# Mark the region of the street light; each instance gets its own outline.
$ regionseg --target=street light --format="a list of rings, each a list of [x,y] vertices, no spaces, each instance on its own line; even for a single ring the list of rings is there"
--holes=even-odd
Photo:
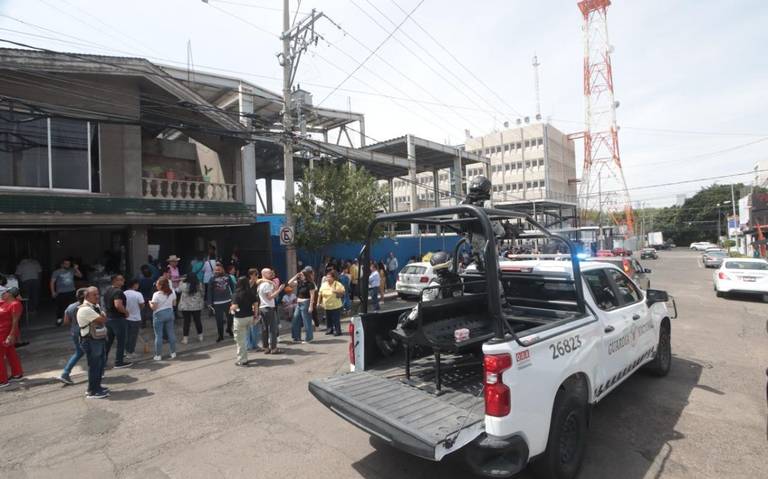
[[[731,204],[731,200],[727,200],[716,204],[718,213],[717,232],[717,240],[718,244],[720,244],[721,234],[721,206],[725,206]]]

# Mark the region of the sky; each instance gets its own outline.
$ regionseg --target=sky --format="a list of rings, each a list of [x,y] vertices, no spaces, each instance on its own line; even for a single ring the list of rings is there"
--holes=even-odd
[[[462,144],[465,129],[478,136],[536,112],[532,55],[538,55],[542,116],[567,134],[584,130],[582,18],[574,0],[302,0],[291,0],[291,9],[301,18],[314,8],[328,16],[315,24],[323,38],[302,57],[296,83],[313,93],[315,104],[364,113],[369,142],[410,134],[441,142]],[[722,1],[710,0],[615,0],[608,13],[615,95],[620,104],[617,113],[622,164],[633,203],[659,207],[674,203],[677,194],[692,194],[715,179],[651,188],[647,186],[751,171],[758,160],[768,158],[768,28],[768,2],[757,0]],[[195,69],[237,76],[279,93],[282,71],[275,56],[281,49],[279,35],[282,25],[282,0],[69,0],[0,0],[0,37],[54,50],[145,57],[155,62],[187,67],[189,41]],[[751,181],[752,175],[717,179],[720,184]],[[581,169],[583,146],[577,139],[577,170]]]

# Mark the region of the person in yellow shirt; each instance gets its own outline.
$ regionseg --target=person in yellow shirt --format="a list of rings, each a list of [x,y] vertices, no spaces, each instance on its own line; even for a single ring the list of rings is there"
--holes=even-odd
[[[354,260],[349,267],[350,279],[351,284],[350,289],[350,300],[353,301],[356,293],[357,293],[359,297],[358,287],[359,269],[357,260]]]
[[[328,335],[341,336],[341,327],[340,322],[342,307],[342,299],[345,293],[345,289],[342,283],[338,281],[338,273],[334,270],[327,271],[327,273],[318,292],[319,298],[318,305],[323,307],[325,311],[327,328],[326,333]]]

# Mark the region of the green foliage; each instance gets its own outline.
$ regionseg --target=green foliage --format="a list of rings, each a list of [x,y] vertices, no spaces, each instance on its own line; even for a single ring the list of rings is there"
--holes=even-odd
[[[289,207],[295,219],[295,245],[312,252],[322,251],[326,246],[340,242],[360,242],[366,238],[368,227],[375,217],[377,212],[383,209],[387,203],[386,190],[380,187],[368,172],[359,168],[350,168],[345,164],[326,164],[307,170],[293,202]]]
[[[635,219],[636,231],[643,221],[645,228],[645,232],[662,231],[665,239],[670,240],[679,245],[683,245],[696,241],[709,241],[716,242],[718,230],[718,220],[720,224],[720,234],[727,234],[727,216],[731,215],[732,205],[724,203],[731,200],[731,190],[730,185],[712,185],[701,190],[689,199],[680,207],[676,206],[661,208],[646,208],[635,211]],[[746,187],[742,184],[734,184],[735,199],[738,201],[742,193],[746,193]],[[718,212],[718,202],[721,205]]]

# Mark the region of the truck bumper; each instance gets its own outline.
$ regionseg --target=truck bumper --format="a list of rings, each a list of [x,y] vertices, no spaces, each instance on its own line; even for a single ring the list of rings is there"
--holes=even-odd
[[[519,473],[526,467],[529,459],[529,450],[526,442],[521,436],[515,435],[505,438],[500,438],[483,433],[474,441],[466,446],[466,460],[470,468],[477,474],[493,478],[507,478]]]

